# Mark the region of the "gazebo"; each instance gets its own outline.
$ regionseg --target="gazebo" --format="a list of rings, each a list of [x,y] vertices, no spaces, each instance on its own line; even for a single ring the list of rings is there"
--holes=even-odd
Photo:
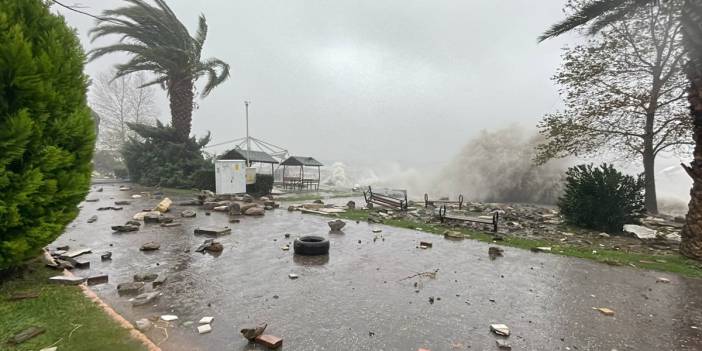
[[[248,151],[248,159],[250,164],[256,163],[263,164],[271,164],[271,174],[274,174],[274,165],[279,163],[270,155],[265,152],[261,151],[255,151],[251,150],[253,151]],[[217,158],[219,159],[224,160],[247,160],[247,151],[239,148],[235,148],[226,152]]]
[[[309,189],[319,190],[319,186],[321,177],[321,169],[322,163],[311,157],[301,156],[291,156],[281,163],[283,167],[283,172],[282,176],[283,180],[282,184],[284,189],[288,189],[311,190]],[[311,168],[317,167],[316,178],[311,175],[307,176],[305,172],[305,167]],[[295,168],[299,168],[299,172],[294,172],[289,175],[286,173],[288,167]]]

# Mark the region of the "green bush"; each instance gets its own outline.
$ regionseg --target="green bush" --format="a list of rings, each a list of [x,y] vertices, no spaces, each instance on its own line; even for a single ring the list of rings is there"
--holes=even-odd
[[[45,2],[40,0],[0,0],[0,270],[15,266],[39,253],[42,247],[52,242],[78,213],[77,204],[86,196],[90,183],[91,161],[94,144],[94,126],[86,101],[87,77],[82,73],[85,57],[77,37],[60,16],[51,14]]]
[[[267,195],[271,193],[273,187],[274,179],[273,175],[267,174],[256,174],[256,183],[247,186],[246,192],[253,196],[263,196]]]
[[[644,184],[642,176],[634,177],[622,174],[611,165],[604,164],[595,168],[591,165],[579,165],[568,169],[564,193],[560,198],[558,204],[561,212],[568,223],[585,228],[609,232],[620,232],[624,224],[638,221],[644,209]]]
[[[138,124],[128,124],[143,140],[131,138],[125,144],[122,154],[131,180],[142,185],[182,188],[195,188],[195,173],[201,170],[213,168],[211,162],[203,158],[202,149],[209,141],[209,134],[205,137],[198,140],[193,137],[184,142],[180,141],[180,137],[176,130],[157,121],[157,126]]]
[[[209,169],[203,169],[196,171],[193,175],[193,187],[200,190],[209,190],[214,192],[216,187],[216,178],[215,173],[214,166],[215,165],[211,164]]]

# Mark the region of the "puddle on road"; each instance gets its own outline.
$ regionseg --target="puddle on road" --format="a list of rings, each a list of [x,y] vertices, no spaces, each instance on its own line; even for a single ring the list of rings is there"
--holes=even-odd
[[[76,275],[107,273],[111,283],[92,287],[96,293],[130,321],[160,314],[176,314],[179,318],[168,331],[168,339],[160,343],[164,350],[249,350],[262,348],[249,343],[238,334],[241,328],[268,322],[267,333],[283,337],[285,350],[415,350],[422,347],[434,350],[494,350],[496,337],[488,331],[490,323],[506,323],[513,333],[508,340],[514,350],[562,350],[568,347],[583,350],[702,350],[702,332],[690,326],[702,327],[702,281],[621,267],[612,267],[582,260],[506,248],[504,256],[492,261],[487,255],[489,245],[472,240],[456,241],[421,232],[348,221],[343,234],[330,234],[326,218],[281,210],[267,211],[263,218],[242,217],[241,223],[229,224],[226,214],[214,212],[208,217],[200,208],[173,206],[174,215],[187,208],[195,210],[198,217],[179,219],[183,226],[167,228],[146,224],[136,233],[113,234],[109,226],[122,224],[139,210],[155,205],[158,200],[136,199],[122,211],[95,211],[99,207],[130,197],[130,192],[119,192],[116,185],[103,185],[105,192],[90,194],[101,201],[85,204],[78,219],[51,247],[61,244],[91,247],[94,254],[83,256],[91,261],[91,271],[75,270]],[[116,284],[130,281],[135,273],[167,273],[168,281],[158,289],[164,293],[154,305],[132,307],[127,297],[117,296]],[[292,240],[298,235],[318,235],[330,238],[330,255],[319,257],[296,257],[292,251]],[[194,251],[208,237],[192,234],[197,226],[230,226],[233,233],[217,238],[225,247],[219,257]],[[214,316],[211,334],[197,334],[197,321],[204,316]],[[161,242],[161,249],[154,252],[138,251],[141,244],[153,240]],[[435,279],[405,277],[439,268]],[[591,308],[596,306],[614,309],[615,317],[606,317]],[[157,328],[147,334],[158,344],[163,338],[163,332]],[[433,241],[433,248],[422,250],[417,248],[420,239]],[[100,262],[100,252],[113,251],[112,261]],[[671,284],[655,284],[657,276],[671,276]],[[94,223],[85,223],[95,213],[100,218]],[[382,227],[382,233],[372,234],[373,227]],[[296,280],[288,279],[290,272],[300,276]],[[291,239],[284,239],[284,233],[292,233]],[[290,252],[280,249],[290,243]],[[386,240],[372,240],[378,234]]]

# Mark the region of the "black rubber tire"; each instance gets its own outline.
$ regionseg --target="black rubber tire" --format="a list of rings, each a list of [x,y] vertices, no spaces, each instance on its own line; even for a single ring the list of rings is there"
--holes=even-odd
[[[322,237],[318,236],[304,236],[299,238],[295,239],[293,247],[295,254],[312,256],[317,255],[324,255],[328,254],[329,250],[330,244],[328,240]]]

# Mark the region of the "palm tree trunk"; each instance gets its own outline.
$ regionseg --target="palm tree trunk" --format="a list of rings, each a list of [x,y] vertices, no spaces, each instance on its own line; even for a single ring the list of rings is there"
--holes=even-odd
[[[691,112],[694,122],[693,138],[695,142],[695,146],[693,154],[694,158],[690,165],[684,167],[693,180],[693,185],[690,193],[691,197],[688,208],[685,225],[682,231],[682,241],[680,246],[680,250],[683,255],[702,261],[702,74],[693,68],[689,72],[691,84],[688,94],[688,99],[691,106]]]
[[[180,139],[184,141],[188,139],[190,134],[193,106],[194,93],[193,92],[193,80],[190,78],[183,78],[179,79],[172,79],[168,87],[169,96],[172,121],[172,127],[175,128]]]

